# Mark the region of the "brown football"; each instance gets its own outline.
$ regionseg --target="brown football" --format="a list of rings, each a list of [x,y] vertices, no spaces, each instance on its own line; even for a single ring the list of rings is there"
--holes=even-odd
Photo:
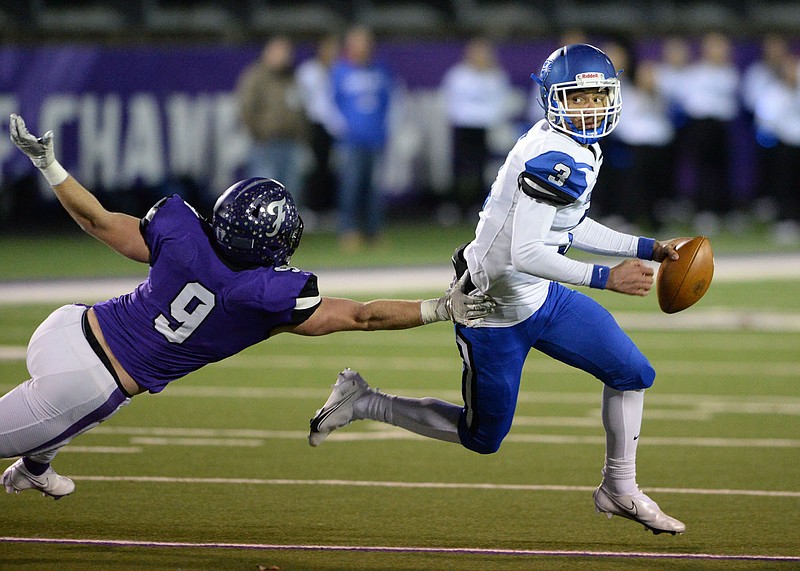
[[[681,311],[691,306],[701,299],[708,289],[713,278],[714,266],[713,254],[710,242],[705,236],[698,236],[681,244],[676,248],[680,256],[678,260],[665,259],[661,262],[657,278],[657,292],[659,304],[662,311],[669,314]]]

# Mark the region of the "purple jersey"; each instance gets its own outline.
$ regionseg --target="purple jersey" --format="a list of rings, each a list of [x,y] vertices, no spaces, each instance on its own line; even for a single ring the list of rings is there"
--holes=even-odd
[[[209,225],[177,195],[158,203],[142,221],[141,230],[151,254],[149,277],[131,293],[97,304],[94,308],[108,346],[131,377],[150,392],[159,392],[169,383],[209,363],[219,361],[267,338],[275,327],[301,323],[311,315],[321,302],[315,275],[287,267],[259,267],[251,269],[233,269],[223,262],[212,247]]]

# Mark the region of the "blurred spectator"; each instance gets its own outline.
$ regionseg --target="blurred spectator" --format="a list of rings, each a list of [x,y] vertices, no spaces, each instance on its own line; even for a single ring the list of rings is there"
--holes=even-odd
[[[368,28],[354,27],[346,34],[344,46],[344,57],[337,61],[332,68],[332,86],[335,103],[343,118],[345,126],[339,138],[341,153],[339,215],[340,246],[346,252],[358,251],[362,246],[365,238],[375,240],[379,238],[383,225],[383,206],[380,192],[376,185],[376,170],[387,142],[388,132],[388,116],[393,79],[386,67],[374,59],[374,36]]]
[[[494,47],[486,38],[474,38],[465,47],[463,60],[452,67],[444,74],[441,91],[448,120],[451,127],[453,159],[453,183],[447,204],[440,214],[446,213],[449,221],[456,222],[463,217],[478,211],[488,191],[484,176],[489,157],[488,138],[489,130],[504,121],[511,89],[508,73],[498,64]]]
[[[603,138],[600,143],[603,156],[603,177],[599,177],[593,193],[592,204],[593,217],[602,220],[604,224],[627,231],[632,230],[629,226],[633,221],[629,211],[630,206],[625,200],[626,193],[622,186],[628,178],[628,173],[632,165],[632,159],[628,145],[618,137],[615,129],[609,136]],[[624,102],[631,79],[630,74],[633,64],[631,50],[627,42],[623,40],[611,40],[603,43],[600,48],[609,58],[619,73],[618,78],[620,82],[623,100]],[[627,113],[627,103],[623,106],[622,123]]]
[[[324,212],[334,208],[337,200],[337,179],[332,167],[331,154],[334,139],[344,128],[342,119],[334,103],[330,75],[331,67],[339,55],[340,47],[339,38],[333,34],[321,39],[317,46],[315,55],[298,66],[296,74],[301,97],[306,115],[310,122],[309,143],[313,158],[313,162],[309,170],[304,187],[306,206],[318,212]]]
[[[767,175],[767,187],[777,206],[777,222],[775,226],[775,238],[779,243],[794,244],[800,242],[800,175],[800,80],[800,65],[795,57],[786,55],[779,70],[779,80],[771,84],[760,94],[755,110],[756,123],[762,128],[774,134],[777,140],[770,172]]]
[[[613,134],[629,148],[630,164],[617,191],[629,220],[641,230],[659,231],[663,221],[662,214],[666,204],[673,198],[674,146],[675,130],[668,113],[668,103],[657,87],[656,80],[658,73],[657,65],[651,61],[644,61],[626,74],[628,80],[623,91],[624,109],[620,122]]]
[[[754,113],[759,98],[765,90],[782,81],[781,77],[782,67],[789,52],[788,43],[784,37],[774,33],[765,35],[761,43],[761,54],[760,58],[748,66],[743,76],[741,93],[744,107],[750,114]]]
[[[300,164],[307,133],[307,123],[302,107],[293,67],[294,50],[292,42],[286,37],[278,36],[268,41],[263,50],[260,59],[248,66],[240,76],[237,87],[241,120],[253,140],[245,176],[270,178],[280,181],[303,203]]]
[[[686,89],[684,76],[688,68],[691,58],[691,51],[688,41],[681,37],[674,36],[666,39],[662,47],[662,61],[657,64],[656,82],[658,90],[665,99],[670,117],[675,127],[680,128],[686,124],[686,116],[682,106],[681,91]]]
[[[693,210],[690,201],[683,191],[682,179],[679,175],[682,163],[677,141],[681,139],[688,120],[681,99],[681,91],[686,89],[686,80],[684,76],[689,67],[692,56],[692,51],[688,40],[679,36],[671,36],[663,42],[661,50],[661,60],[655,64],[656,68],[655,80],[657,91],[665,103],[668,116],[675,132],[670,155],[663,158],[671,174],[670,179],[672,200],[659,212],[659,219],[666,224],[682,225],[691,220]]]
[[[731,124],[739,114],[739,71],[731,61],[731,43],[728,37],[718,32],[710,32],[702,38],[700,59],[688,67],[683,75],[678,96],[688,120],[677,143],[681,150],[681,160],[686,161],[694,176],[694,183],[691,191],[695,212],[695,231],[699,233],[713,233],[718,231],[722,216],[730,212],[734,201],[730,180]]]
[[[529,96],[529,102],[527,110],[527,118],[530,124],[525,127],[524,132],[534,124],[545,117],[545,114],[541,102],[541,98],[540,87],[535,81],[531,81],[531,88]],[[585,43],[592,44],[584,30],[577,28],[570,28],[560,34],[553,49],[567,45]],[[537,74],[540,70],[535,70]]]
[[[758,121],[755,116],[757,106],[765,93],[781,82],[781,68],[789,54],[788,40],[777,34],[767,34],[761,41],[761,57],[747,67],[743,76],[741,93],[743,105],[756,143],[755,150],[755,171],[757,179],[755,183],[756,197],[756,215],[763,220],[774,220],[776,206],[772,201],[772,192],[769,187],[777,158],[776,148],[778,141],[775,134],[765,121]]]

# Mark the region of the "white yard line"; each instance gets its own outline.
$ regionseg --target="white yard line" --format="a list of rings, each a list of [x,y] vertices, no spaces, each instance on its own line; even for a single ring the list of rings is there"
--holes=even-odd
[[[166,484],[211,485],[295,486],[310,486],[411,489],[471,490],[541,492],[593,492],[596,486],[576,486],[537,484],[507,484],[480,482],[414,482],[330,479],[286,479],[186,477],[77,475],[68,474],[72,480],[90,482],[120,482]],[[732,489],[678,488],[668,487],[648,487],[646,492],[708,496],[733,496],[787,498],[800,498],[800,491],[784,490]]]
[[[800,561],[800,556],[791,555],[737,554],[642,552],[608,551],[538,550],[526,550],[468,547],[396,546],[275,544],[208,542],[177,542],[107,539],[46,538],[36,537],[7,537],[0,537],[1,543],[19,543],[116,547],[161,548],[220,549],[272,551],[308,551],[353,552],[402,553],[416,554],[427,553],[464,555],[550,557],[655,559],[753,561],[768,562],[789,562]]]
[[[67,451],[73,453],[104,454],[139,454],[143,452],[142,447],[132,446],[82,446],[70,445],[65,448],[61,449],[61,452]]]

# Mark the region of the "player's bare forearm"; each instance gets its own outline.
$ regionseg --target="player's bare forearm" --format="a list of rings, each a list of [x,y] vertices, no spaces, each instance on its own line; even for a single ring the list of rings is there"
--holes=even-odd
[[[395,300],[374,300],[362,304],[357,314],[358,329],[365,330],[383,330],[404,329],[419,326],[423,324],[421,316],[421,301]]]
[[[64,182],[52,187],[59,201],[68,213],[85,232],[103,242],[116,251],[133,260],[145,263],[149,261],[149,250],[139,230],[139,219],[125,214],[106,210],[96,198],[73,177],[69,176]]]
[[[368,331],[402,329],[423,325],[419,301],[393,300],[375,300],[364,303],[348,299],[324,297],[319,307],[309,319],[300,325],[282,330],[302,335],[314,336],[323,335],[340,331]]]

